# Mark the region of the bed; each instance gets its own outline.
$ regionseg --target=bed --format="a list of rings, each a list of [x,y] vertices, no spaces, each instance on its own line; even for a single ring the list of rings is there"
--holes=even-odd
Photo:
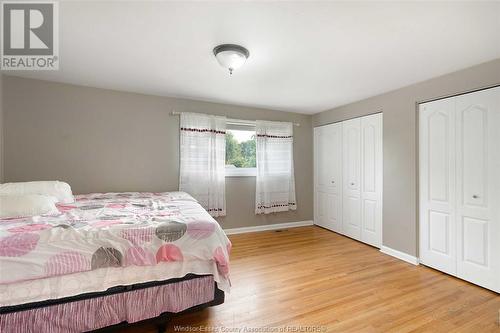
[[[182,312],[222,303],[226,292],[230,290],[229,265],[230,242],[217,222],[188,194],[181,192],[147,193],[130,192],[126,193],[98,193],[75,196],[75,203],[57,205],[59,213],[55,214],[21,218],[5,218],[0,220],[0,332],[78,332],[95,330],[125,322],[130,323],[156,318],[167,318],[169,314]]]

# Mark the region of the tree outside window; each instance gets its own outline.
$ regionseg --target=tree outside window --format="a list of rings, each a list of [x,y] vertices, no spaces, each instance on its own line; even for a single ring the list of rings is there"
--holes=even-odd
[[[226,168],[256,168],[256,150],[255,131],[237,130],[226,130]]]

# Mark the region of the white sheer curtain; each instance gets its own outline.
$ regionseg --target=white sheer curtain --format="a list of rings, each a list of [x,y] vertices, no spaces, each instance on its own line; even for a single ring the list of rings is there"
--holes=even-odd
[[[266,214],[297,209],[296,204],[293,159],[293,124],[282,122],[256,121],[256,153],[257,167],[256,190],[256,206],[255,210],[256,214]]]
[[[225,142],[226,118],[224,117],[203,114],[189,113],[181,113],[180,118],[180,176],[179,189],[190,194],[214,217],[226,215],[225,194]]]

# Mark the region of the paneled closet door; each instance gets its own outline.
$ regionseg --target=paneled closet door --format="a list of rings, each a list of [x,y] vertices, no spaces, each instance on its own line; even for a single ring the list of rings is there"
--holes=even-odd
[[[490,289],[500,292],[500,144],[500,87],[463,95],[456,97],[457,155],[457,276]]]
[[[361,118],[361,240],[366,243],[380,248],[382,244],[382,160],[382,132],[383,122],[382,113]]]
[[[315,140],[314,144],[315,164],[315,213],[315,223],[321,226],[337,232],[342,232],[342,165],[341,161],[342,155],[342,128],[341,124],[333,124],[315,128]]]
[[[361,120],[359,118],[342,122],[343,130],[343,225],[343,233],[348,236],[357,240],[361,240],[361,176],[361,139],[360,128]]]
[[[419,212],[420,218],[420,259],[422,263],[453,275],[456,274],[456,225],[455,212],[456,208],[455,197],[455,99],[445,99],[420,105],[419,119],[419,131],[420,137],[419,146],[420,208]]]

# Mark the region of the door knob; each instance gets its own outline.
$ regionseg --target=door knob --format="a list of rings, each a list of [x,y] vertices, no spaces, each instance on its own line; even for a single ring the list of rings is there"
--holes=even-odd
[[[350,183],[351,185],[355,185],[355,183]]]
[[[478,197],[480,196],[476,195],[471,196],[475,199],[480,198]]]
[[[332,180],[331,183],[334,184],[336,182]]]

